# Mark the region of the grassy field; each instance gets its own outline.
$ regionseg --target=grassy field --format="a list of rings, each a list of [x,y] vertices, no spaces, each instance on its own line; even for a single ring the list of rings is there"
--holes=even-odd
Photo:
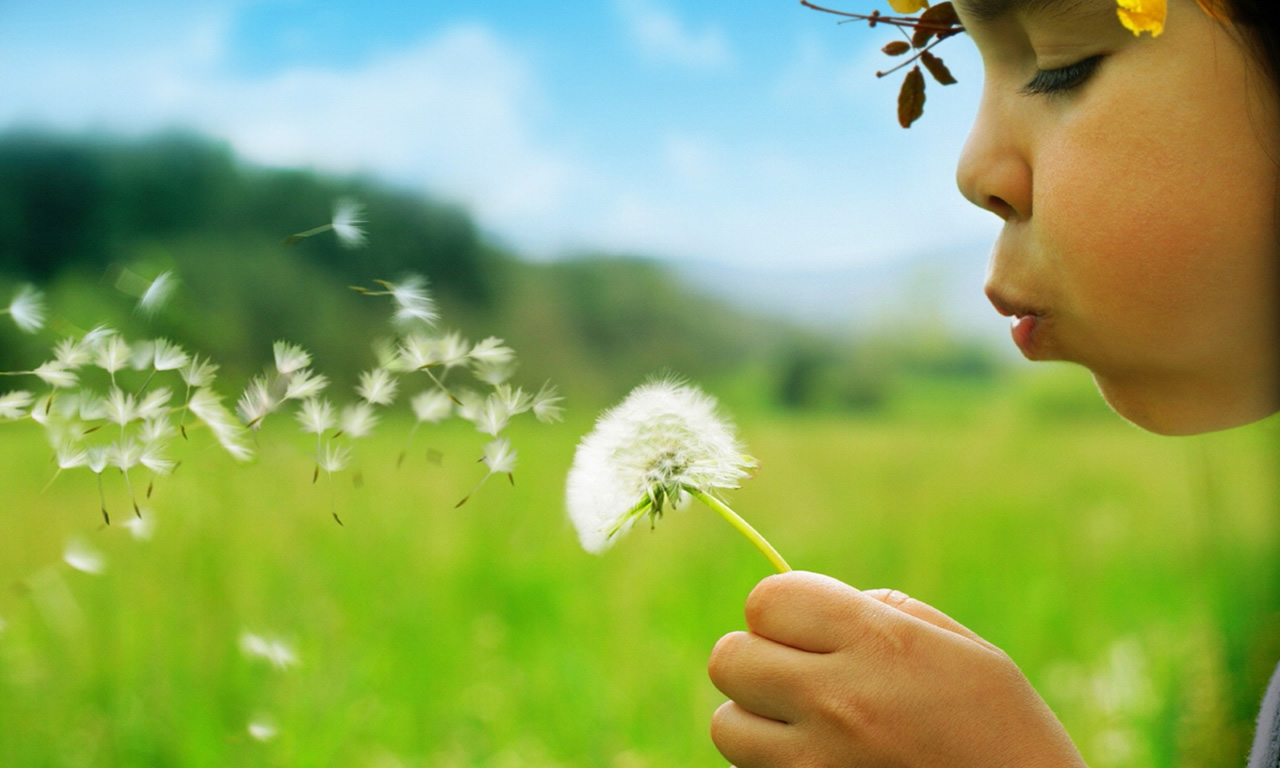
[[[258,461],[245,467],[194,440],[178,472],[159,481],[143,513],[156,522],[153,538],[139,541],[120,524],[132,514],[117,475],[105,487],[115,526],[102,526],[94,477],[70,472],[42,491],[53,472],[42,436],[34,424],[0,424],[0,459],[5,487],[0,532],[0,766],[490,766],[723,766],[707,735],[709,717],[722,698],[705,677],[706,657],[720,634],[742,627],[742,601],[769,564],[720,520],[698,507],[631,535],[603,558],[582,553],[563,513],[563,484],[576,442],[593,415],[572,410],[566,424],[513,430],[520,458],[515,487],[494,478],[463,508],[453,508],[479,477],[480,437],[463,425],[419,435],[403,468],[394,466],[406,432],[391,425],[361,447],[363,484],[343,475],[332,493],[344,527],[330,518],[330,493],[290,435],[266,429]],[[1257,699],[1280,653],[1280,520],[1275,423],[1192,439],[1153,438],[1061,393],[1089,387],[1081,377],[1018,380],[976,399],[923,389],[876,417],[743,414],[740,431],[763,470],[733,497],[735,504],[797,568],[822,571],[861,587],[893,586],[932,603],[1008,651],[1054,707],[1093,766],[1236,766],[1243,762]],[[241,652],[244,632],[287,642],[299,663],[280,669]],[[103,553],[106,571],[97,577],[67,567],[61,554],[75,538]],[[273,726],[275,737],[260,741],[247,730],[252,721]],[[425,459],[429,447],[444,454],[439,465]]]

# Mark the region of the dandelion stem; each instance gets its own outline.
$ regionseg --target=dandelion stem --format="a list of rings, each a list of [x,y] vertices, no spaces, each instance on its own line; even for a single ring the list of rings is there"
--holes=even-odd
[[[715,497],[698,489],[686,487],[686,491],[721,515],[726,521],[741,533],[763,553],[781,574],[792,570],[782,557],[765,538],[748,523],[724,503]]]

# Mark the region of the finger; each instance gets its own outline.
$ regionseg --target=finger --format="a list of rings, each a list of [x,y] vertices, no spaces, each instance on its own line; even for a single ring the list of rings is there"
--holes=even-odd
[[[897,613],[880,602],[867,597],[857,590],[835,579],[816,573],[794,571],[767,577],[757,584],[746,601],[746,618],[748,629],[755,634],[797,649],[817,653],[831,653],[843,647],[850,641],[848,634],[860,624],[869,621],[884,621],[886,616]]]
[[[991,644],[941,611],[927,604],[913,598],[897,590],[889,589],[864,590],[864,594],[902,612],[940,628],[954,633],[990,648],[995,648]]]
[[[727,701],[716,710],[711,721],[711,738],[716,747],[728,761],[738,768],[774,768],[786,765],[785,756],[794,750],[795,733],[793,727],[756,715],[732,701]]]
[[[708,674],[716,688],[747,710],[757,715],[784,723],[795,723],[800,712],[796,702],[808,684],[813,682],[818,657],[746,632],[735,632],[726,635],[717,642],[708,664]]]

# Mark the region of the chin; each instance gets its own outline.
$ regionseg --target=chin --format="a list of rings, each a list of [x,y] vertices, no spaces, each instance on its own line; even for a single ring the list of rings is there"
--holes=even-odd
[[[1119,416],[1147,431],[1164,436],[1186,436],[1218,431],[1246,425],[1266,418],[1280,411],[1280,398],[1260,395],[1249,391],[1227,394],[1211,391],[1201,387],[1183,386],[1162,382],[1163,386],[1156,386],[1103,376],[1094,371],[1094,381],[1104,399]]]

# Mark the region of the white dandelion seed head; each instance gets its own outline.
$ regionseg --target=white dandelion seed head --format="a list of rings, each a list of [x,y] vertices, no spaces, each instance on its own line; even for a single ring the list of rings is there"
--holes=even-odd
[[[162,338],[154,340],[152,365],[156,371],[178,370],[187,364],[190,359],[189,355],[178,344]]]
[[[379,405],[389,405],[393,402],[398,389],[398,382],[390,372],[381,368],[376,368],[361,374],[360,383],[356,390],[357,394],[370,404]]]
[[[412,328],[419,324],[429,326],[434,325],[439,318],[434,301],[427,289],[427,282],[424,277],[417,275],[408,275],[398,283],[385,283],[396,305],[396,309],[393,315],[393,323],[403,328]]]
[[[347,468],[351,460],[351,451],[349,446],[332,442],[327,442],[315,459],[320,469],[328,473],[339,472]]]
[[[74,387],[78,382],[78,375],[56,359],[44,363],[32,372],[44,382],[54,388],[67,388]]]
[[[378,423],[378,417],[374,412],[372,406],[365,402],[360,402],[348,406],[343,409],[341,420],[342,431],[351,438],[361,438],[370,434]]]
[[[686,488],[708,492],[736,488],[756,464],[744,454],[731,423],[718,415],[716,401],[693,386],[670,380],[658,380],[637,387],[618,405],[602,414],[592,431],[580,441],[567,481],[566,496],[568,512],[585,550],[595,553],[603,552],[642,515],[630,514],[647,501],[653,505],[647,514],[660,515],[668,504],[678,506],[687,500]]]
[[[243,654],[248,657],[260,659],[270,662],[276,669],[284,669],[299,665],[298,656],[292,646],[279,638],[261,635],[246,631],[240,635],[240,647]]]
[[[106,562],[104,556],[81,539],[73,539],[68,541],[64,549],[63,556],[64,562],[74,569],[90,575],[100,575],[106,570]]]
[[[297,372],[289,376],[283,399],[288,400],[302,400],[317,396],[327,388],[329,381],[325,375],[313,371],[308,368]]]
[[[264,717],[259,717],[250,721],[247,725],[247,731],[254,740],[265,743],[274,739],[278,734],[278,729],[274,723]]]
[[[247,461],[252,458],[253,453],[248,441],[248,434],[244,427],[222,403],[221,399],[210,389],[200,388],[193,393],[188,404],[188,410],[208,426],[224,449],[239,461]]]
[[[453,409],[453,404],[448,395],[437,389],[423,391],[413,397],[410,402],[416,418],[419,422],[438,423],[449,416]]]
[[[308,367],[311,362],[311,355],[299,346],[282,340],[273,343],[273,354],[277,371],[282,375],[287,375]]]
[[[513,472],[516,464],[516,451],[511,448],[510,441],[506,438],[499,438],[490,442],[485,446],[482,459],[492,474],[509,473]]]
[[[28,333],[34,333],[43,327],[46,319],[46,311],[43,293],[31,285],[23,285],[7,307],[7,312],[20,329]]]
[[[137,307],[138,312],[148,317],[152,316],[161,309],[168,302],[179,282],[171,269],[162,273],[151,281],[139,299]]]
[[[193,355],[188,364],[180,369],[180,374],[183,380],[189,387],[196,388],[208,386],[213,381],[219,366],[207,359],[203,360],[197,355]]]
[[[96,365],[109,373],[113,374],[125,368],[129,363],[132,353],[129,343],[119,335],[112,332],[101,341],[96,350],[95,359]]]
[[[0,419],[21,419],[27,415],[27,409],[31,406],[35,399],[33,394],[27,391],[18,390],[8,392],[0,396]]]
[[[140,516],[131,517],[124,521],[122,525],[128,530],[135,540],[142,541],[148,541],[152,539],[154,535],[155,525],[155,515],[149,510],[144,508],[140,512]]]
[[[348,197],[344,197],[335,201],[331,226],[341,245],[347,248],[352,249],[363,246],[366,241],[366,234],[362,225],[366,223],[365,214],[365,206],[358,200]]]
[[[337,416],[333,407],[329,401],[316,397],[311,397],[303,401],[297,413],[297,418],[301,425],[304,432],[319,435],[336,426],[337,422]]]

